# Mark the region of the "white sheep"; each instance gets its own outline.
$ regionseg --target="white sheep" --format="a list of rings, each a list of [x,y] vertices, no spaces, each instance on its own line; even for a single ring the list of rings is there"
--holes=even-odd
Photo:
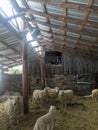
[[[53,103],[56,99],[58,95],[59,89],[58,87],[54,87],[56,88],[51,88],[47,89],[47,98],[50,99],[51,103]]]
[[[98,89],[93,89],[92,92],[92,99],[96,102],[98,98]]]
[[[65,105],[65,107],[67,102],[71,102],[73,98],[74,94],[73,90],[69,90],[71,89],[67,90],[59,90],[58,96],[58,100],[62,103],[62,106]]]
[[[54,126],[54,121],[56,110],[55,106],[50,106],[49,111],[48,113],[38,118],[33,129],[34,130],[53,130]]]
[[[17,124],[19,120],[18,120],[21,115],[22,117],[23,113],[23,97],[21,96],[12,96],[9,98],[8,99],[5,105],[5,110],[9,117],[10,117],[10,121],[16,121],[14,120],[18,121],[16,122]]]
[[[42,101],[46,96],[47,91],[46,93],[47,90],[45,89],[41,90],[37,90],[37,89],[33,91],[33,96],[32,97],[35,104],[37,101],[43,102]]]
[[[51,88],[47,89],[47,93],[50,98],[55,98],[57,95],[59,91],[59,88],[57,87],[53,88]]]

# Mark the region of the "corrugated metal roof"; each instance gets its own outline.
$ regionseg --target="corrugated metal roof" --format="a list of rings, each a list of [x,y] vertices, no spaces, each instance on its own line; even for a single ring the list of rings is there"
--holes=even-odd
[[[77,4],[87,5],[88,4],[88,0],[67,0],[67,2],[69,2]]]
[[[84,12],[79,10],[73,9],[69,9],[67,10],[68,16],[69,17],[70,17],[78,19],[83,19],[84,13]]]
[[[21,41],[22,43],[21,37],[21,33],[17,25],[19,24],[17,20],[17,18],[21,18],[21,20],[25,21],[26,25],[25,26],[25,30],[29,30],[30,33],[33,34],[34,30],[40,31],[37,37],[35,38],[40,44],[37,43],[38,46],[43,45],[46,43],[54,44],[53,45],[55,49],[55,45],[57,45],[59,51],[59,47],[65,47],[65,51],[70,52],[66,50],[72,49],[71,50],[71,51],[75,51],[71,48],[76,48],[82,51],[80,51],[85,57],[85,54],[83,54],[87,52],[87,49],[84,52],[85,45],[88,50],[88,55],[89,53],[89,47],[92,52],[93,56],[92,57],[96,57],[98,58],[95,50],[94,47],[98,46],[98,1],[94,0],[93,2],[89,2],[88,0],[67,0],[67,2],[63,0],[45,0],[42,2],[39,0],[26,0],[24,3],[22,0],[18,1],[16,0],[17,4],[19,4],[20,8],[14,9],[15,13],[7,16],[4,14],[2,17],[3,11],[0,10],[0,60],[3,66],[5,64],[9,66],[11,65],[12,66],[16,64],[20,64],[21,58]],[[12,26],[11,21],[15,21],[15,27]],[[48,44],[45,44],[45,46],[46,50],[48,48],[49,50],[49,46],[46,45]],[[36,49],[37,51],[41,49],[40,46],[37,50],[35,46],[34,53]],[[29,40],[28,45],[31,49],[31,45]],[[63,48],[62,51],[64,51]],[[36,33],[35,36],[37,35]],[[51,45],[50,48],[51,50]],[[91,57],[91,53],[90,56]]]
[[[62,8],[58,6],[46,5],[47,12],[50,14],[57,15],[62,15],[60,16],[64,15],[64,12]]]

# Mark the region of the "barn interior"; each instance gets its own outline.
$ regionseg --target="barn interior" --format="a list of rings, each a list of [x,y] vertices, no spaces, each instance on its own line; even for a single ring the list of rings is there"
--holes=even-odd
[[[55,123],[54,130],[98,130],[98,122],[97,124],[98,116],[98,102],[93,102],[91,93],[93,89],[98,89],[98,0],[4,0],[0,2],[0,130],[32,130],[37,119],[48,111],[50,105],[55,105],[57,109],[57,118],[55,119]],[[61,108],[57,100],[47,101],[42,104],[39,101],[36,105],[31,99],[33,93],[36,89],[41,90],[47,87],[53,89],[58,86],[59,90],[66,90],[70,89],[74,91],[74,98],[71,104],[69,102],[65,108]],[[12,95],[13,92],[18,93],[23,97],[23,112],[24,114],[19,125],[11,124],[9,127],[9,116],[6,120],[6,114],[4,108],[5,104],[9,97],[7,94]]]

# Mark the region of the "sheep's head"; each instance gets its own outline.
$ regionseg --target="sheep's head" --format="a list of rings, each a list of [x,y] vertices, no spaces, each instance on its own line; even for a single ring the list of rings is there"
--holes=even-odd
[[[11,102],[13,107],[16,106],[17,103],[19,103],[19,97],[17,96],[12,97],[14,96],[12,96],[8,99],[10,99],[10,103]]]
[[[54,113],[56,112],[56,107],[51,105],[49,109],[49,112]]]

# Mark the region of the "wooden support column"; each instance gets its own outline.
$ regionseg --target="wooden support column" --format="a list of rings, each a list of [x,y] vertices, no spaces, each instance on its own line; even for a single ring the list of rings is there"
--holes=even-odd
[[[24,114],[28,113],[28,87],[29,89],[28,84],[28,69],[27,56],[27,47],[26,36],[26,32],[22,32],[22,43],[23,41],[22,46],[22,57],[23,69],[22,78],[23,92],[23,101],[24,107],[23,105],[24,109]]]
[[[1,67],[0,69],[0,96],[2,93],[2,72],[3,74]]]
[[[45,88],[45,57],[43,55],[40,59],[40,64],[41,76],[41,84],[42,88]]]

